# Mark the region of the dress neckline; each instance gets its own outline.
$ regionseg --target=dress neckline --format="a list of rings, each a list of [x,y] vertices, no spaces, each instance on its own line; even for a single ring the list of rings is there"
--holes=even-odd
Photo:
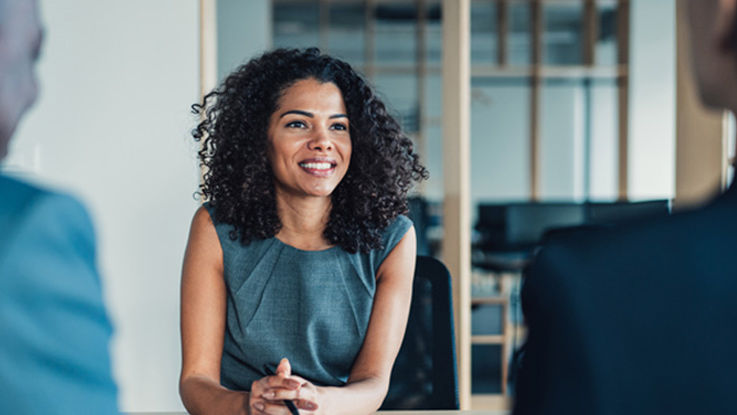
[[[276,242],[278,244],[282,246],[290,249],[297,252],[309,254],[316,254],[328,252],[340,247],[338,245],[334,245],[324,249],[316,250],[304,250],[293,246],[282,241],[278,238],[274,236],[273,238]]]

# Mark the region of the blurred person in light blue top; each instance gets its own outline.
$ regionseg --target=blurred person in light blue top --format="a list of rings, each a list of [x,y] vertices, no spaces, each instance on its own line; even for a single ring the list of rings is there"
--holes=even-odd
[[[110,370],[109,343],[112,329],[102,301],[100,282],[95,261],[95,245],[92,225],[84,208],[74,198],[0,175],[0,414],[117,414],[117,390]],[[10,139],[23,115],[36,99],[37,87],[34,70],[43,38],[36,0],[0,0],[0,159],[5,157]]]

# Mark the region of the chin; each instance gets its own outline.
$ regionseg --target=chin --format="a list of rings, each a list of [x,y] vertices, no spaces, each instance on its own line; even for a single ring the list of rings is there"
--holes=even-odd
[[[306,196],[315,197],[329,197],[333,194],[339,183],[326,183],[326,181],[322,181],[321,183],[306,183],[302,186],[298,186]]]
[[[313,197],[331,197],[334,189],[326,190],[314,190],[307,192],[304,193],[308,196]]]

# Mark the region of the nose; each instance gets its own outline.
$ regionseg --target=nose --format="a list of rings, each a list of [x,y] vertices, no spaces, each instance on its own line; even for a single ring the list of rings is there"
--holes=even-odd
[[[333,149],[333,145],[328,133],[325,129],[321,128],[321,129],[316,130],[312,138],[308,143],[308,147],[310,150],[321,151],[327,152]]]

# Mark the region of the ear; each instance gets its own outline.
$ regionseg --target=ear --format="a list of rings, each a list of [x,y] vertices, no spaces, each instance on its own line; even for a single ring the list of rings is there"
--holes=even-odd
[[[737,0],[718,0],[718,9],[716,12],[716,18],[714,26],[714,33],[718,44],[724,52],[737,54]]]

